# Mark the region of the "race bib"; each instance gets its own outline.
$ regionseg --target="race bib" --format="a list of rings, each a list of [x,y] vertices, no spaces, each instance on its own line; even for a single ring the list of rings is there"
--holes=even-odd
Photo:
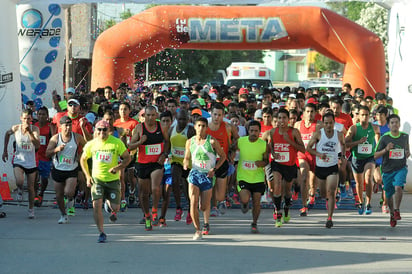
[[[403,159],[404,157],[404,149],[391,149],[389,152],[389,159]]]
[[[277,152],[278,156],[276,160],[275,161],[280,163],[287,162],[288,162],[290,158],[289,157],[289,152]]]
[[[40,145],[46,145],[46,136],[40,136]]]
[[[146,145],[145,148],[146,155],[150,156],[153,155],[160,155],[161,153],[161,144],[155,144],[153,145]]]
[[[97,161],[102,162],[100,163],[105,163],[109,164],[112,163],[112,159],[113,157],[112,153],[108,152],[99,152],[97,156]]]
[[[358,144],[357,149],[358,154],[371,154],[372,152],[372,144]]]
[[[179,147],[173,147],[172,150],[172,155],[179,158],[183,158],[185,153],[185,148]]]
[[[199,169],[204,171],[208,171],[210,168],[207,162],[205,161],[194,161],[194,163],[193,163],[195,167],[199,168]]]
[[[73,159],[70,157],[65,156],[67,155],[61,155],[60,158],[60,163],[71,165],[73,163]]]
[[[255,165],[255,161],[242,161],[242,168],[246,170],[256,170],[257,168],[256,163]]]
[[[24,151],[31,151],[31,143],[22,142],[21,145],[21,149]]]
[[[319,161],[324,163],[328,163],[330,162],[332,157],[331,156],[331,155],[326,154],[326,156],[327,157],[323,158],[318,157],[318,159]]]

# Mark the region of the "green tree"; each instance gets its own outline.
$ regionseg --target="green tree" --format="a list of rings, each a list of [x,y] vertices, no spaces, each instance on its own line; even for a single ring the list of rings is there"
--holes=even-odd
[[[133,16],[133,13],[131,13],[130,9],[128,9],[125,11],[120,13],[120,18],[123,20],[125,20]]]
[[[350,2],[338,2],[326,3],[329,8],[339,14],[349,19],[349,20],[356,21],[360,18],[360,14],[362,10],[366,7],[367,3],[363,2],[352,1]]]
[[[343,65],[323,55],[319,54],[318,53],[315,57],[315,70],[329,73],[334,72],[338,72],[342,70],[343,66]]]
[[[104,27],[103,31],[108,29],[113,26],[117,24],[117,23],[114,19],[110,19],[105,21],[104,22]]]

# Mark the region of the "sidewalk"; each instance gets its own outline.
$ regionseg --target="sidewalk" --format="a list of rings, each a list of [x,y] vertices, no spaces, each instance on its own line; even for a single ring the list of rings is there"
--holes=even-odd
[[[192,240],[193,226],[173,220],[175,209],[168,209],[168,228],[155,227],[151,232],[144,231],[144,226],[137,224],[142,215],[140,208],[133,208],[124,213],[119,213],[119,221],[115,224],[109,224],[107,214],[105,214],[105,231],[108,236],[108,242],[103,244],[96,243],[98,235],[92,216],[92,210],[77,209],[75,217],[71,217],[69,225],[58,225],[59,211],[52,207],[36,208],[36,218],[32,220],[27,219],[27,206],[5,205],[2,209],[7,212],[7,217],[0,220],[0,242],[1,252],[0,261],[1,273],[272,273],[276,272],[301,273],[397,273],[412,272],[412,194],[405,194],[401,210],[402,219],[394,229],[389,226],[389,216],[381,214],[376,205],[379,200],[378,194],[374,194],[374,213],[369,216],[359,216],[356,211],[339,210],[335,213],[333,229],[324,228],[326,217],[326,210],[311,210],[307,217],[300,217],[298,210],[291,210],[291,221],[280,228],[274,228],[271,209],[262,210],[258,225],[261,233],[256,235],[250,233],[251,211],[244,215],[237,209],[228,209],[225,215],[210,220],[211,234],[196,242]]]

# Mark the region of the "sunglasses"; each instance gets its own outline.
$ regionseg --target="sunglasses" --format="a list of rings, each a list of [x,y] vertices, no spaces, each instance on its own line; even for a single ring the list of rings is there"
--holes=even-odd
[[[109,129],[107,128],[98,128],[96,129],[100,132],[101,131],[105,132]]]
[[[70,102],[72,103],[70,103],[67,105],[73,107],[74,106],[78,106],[78,104],[74,103]]]

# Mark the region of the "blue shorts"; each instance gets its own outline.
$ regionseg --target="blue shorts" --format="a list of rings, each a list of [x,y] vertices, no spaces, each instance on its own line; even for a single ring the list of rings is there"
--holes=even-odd
[[[212,178],[207,178],[207,173],[203,173],[196,170],[192,169],[189,174],[188,178],[188,182],[199,188],[201,192],[206,191],[213,188]]]
[[[43,161],[39,160],[38,168],[40,177],[45,178],[49,178],[51,170],[52,165],[52,161]]]
[[[162,185],[172,185],[172,178],[171,174],[167,174],[166,176],[166,173],[163,177],[162,181]]]
[[[394,195],[395,191],[395,186],[403,187],[404,186],[406,182],[406,178],[408,171],[407,167],[403,167],[402,169],[394,171],[395,172],[386,173],[382,173],[382,178],[384,186],[385,194],[388,199],[390,198]]]

